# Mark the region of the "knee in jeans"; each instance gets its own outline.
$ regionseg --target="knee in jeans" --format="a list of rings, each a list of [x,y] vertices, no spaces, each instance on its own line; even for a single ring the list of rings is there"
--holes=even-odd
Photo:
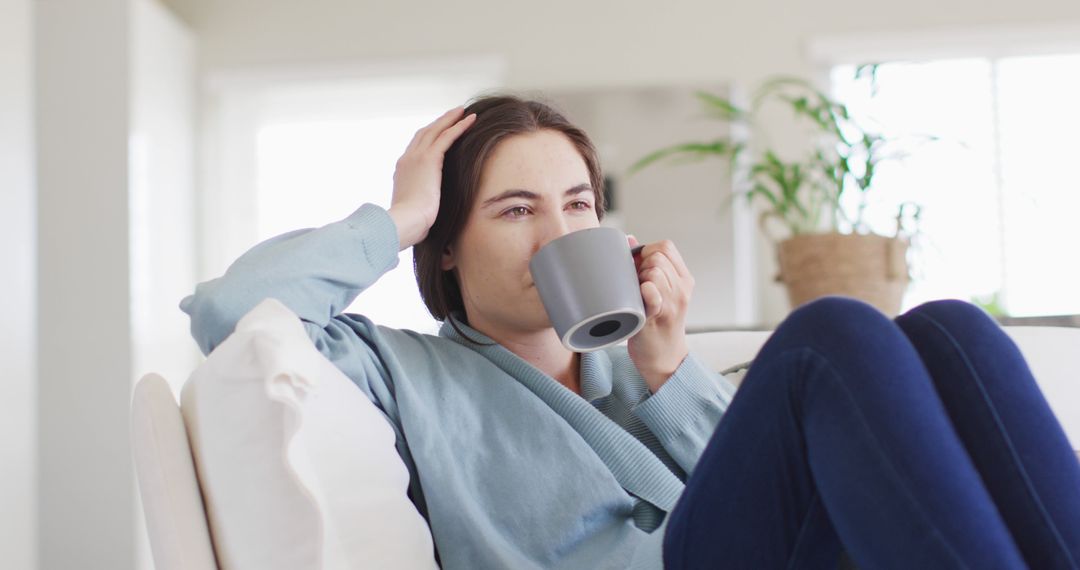
[[[885,317],[883,313],[867,303],[853,298],[840,296],[827,296],[809,302],[795,309],[789,316],[788,320],[808,321],[819,325],[828,326],[843,322],[866,321],[879,321]]]
[[[899,318],[903,320],[907,315],[922,315],[943,323],[955,323],[970,322],[974,320],[992,321],[991,317],[981,308],[971,303],[955,299],[944,299],[926,302],[912,309]]]
[[[864,335],[893,328],[891,320],[877,309],[867,303],[852,298],[837,296],[827,296],[807,303],[794,310],[780,327],[794,329],[804,334],[815,335],[826,333],[828,337],[839,340],[857,338]]]

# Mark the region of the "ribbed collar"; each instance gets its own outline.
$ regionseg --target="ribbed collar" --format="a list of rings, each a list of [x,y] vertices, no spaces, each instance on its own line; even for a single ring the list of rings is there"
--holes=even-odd
[[[579,381],[582,398],[591,403],[610,395],[613,389],[612,372],[612,363],[609,354],[602,349],[590,352],[582,353],[580,362]]]
[[[581,378],[584,397],[577,395],[557,381],[482,333],[465,324],[460,311],[451,316],[462,331],[472,339],[485,343],[494,343],[489,346],[476,345],[461,336],[446,319],[441,327],[438,335],[452,340],[477,352],[524,385],[570,424],[583,438],[612,472],[616,479],[627,491],[665,511],[671,512],[685,485],[644,444],[589,403],[590,400],[610,394],[612,387],[612,368],[610,359],[604,351],[581,353]]]

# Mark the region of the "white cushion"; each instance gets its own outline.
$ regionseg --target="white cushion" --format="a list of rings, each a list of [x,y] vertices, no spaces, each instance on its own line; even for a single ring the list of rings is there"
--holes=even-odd
[[[688,348],[706,365],[712,370],[719,372],[724,372],[735,366],[751,361],[772,333],[772,331],[726,331],[718,332],[699,333],[687,335]],[[734,373],[724,375],[737,386],[745,375],[745,369]]]
[[[133,396],[130,428],[133,455],[154,563],[157,570],[217,570],[190,447],[179,407],[166,381],[158,374],[148,374],[137,383]]]
[[[193,374],[182,391],[182,410],[189,431],[220,566],[236,570],[383,568],[436,568],[432,538],[425,522],[407,496],[408,473],[395,448],[393,430],[384,417],[347,377],[316,350],[299,319],[280,302],[268,298],[239,321],[235,330]]]
[[[1043,393],[1062,426],[1074,449],[1080,450],[1080,328],[1028,326],[1009,326],[1004,329],[1017,344],[1029,365]]]

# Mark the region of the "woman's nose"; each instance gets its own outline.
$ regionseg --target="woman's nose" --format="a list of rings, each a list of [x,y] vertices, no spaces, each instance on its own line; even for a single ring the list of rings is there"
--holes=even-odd
[[[565,216],[557,214],[550,217],[546,220],[544,231],[540,244],[541,247],[554,240],[573,231],[573,229]]]

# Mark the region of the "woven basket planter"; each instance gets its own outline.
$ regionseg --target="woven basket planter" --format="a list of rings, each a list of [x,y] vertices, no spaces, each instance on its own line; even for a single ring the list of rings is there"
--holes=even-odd
[[[862,300],[872,305],[890,317],[898,315],[903,296],[910,280],[906,254],[909,242],[901,238],[889,238],[873,234],[849,234],[828,233],[797,235],[780,242],[777,249],[780,272],[776,279],[785,283],[792,309],[812,300],[829,295],[841,295]]]

